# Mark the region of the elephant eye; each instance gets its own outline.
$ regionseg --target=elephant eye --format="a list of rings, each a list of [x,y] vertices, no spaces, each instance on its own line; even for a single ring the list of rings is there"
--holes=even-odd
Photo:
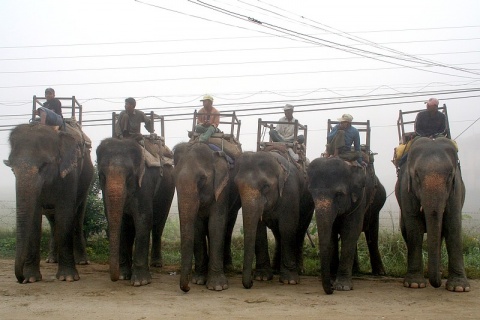
[[[270,186],[268,184],[264,184],[261,189],[262,194],[265,194],[269,192],[270,190]]]

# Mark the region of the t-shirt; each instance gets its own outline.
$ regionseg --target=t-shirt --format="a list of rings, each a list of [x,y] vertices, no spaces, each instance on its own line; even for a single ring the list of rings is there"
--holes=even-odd
[[[294,136],[294,124],[296,120],[293,116],[290,122],[285,116],[281,118],[280,117],[279,122],[288,122],[292,124],[279,124],[276,126],[276,130],[282,137],[285,141],[289,142],[293,142]]]
[[[415,122],[415,131],[418,135],[427,137],[432,136],[438,134],[444,133],[446,129],[446,118],[443,113],[438,111],[432,114],[432,113],[426,110],[418,113]]]
[[[44,107],[55,112],[57,114],[63,117],[62,113],[62,109],[60,100],[56,98],[52,98],[54,99],[48,100],[45,103],[44,101],[43,107]]]

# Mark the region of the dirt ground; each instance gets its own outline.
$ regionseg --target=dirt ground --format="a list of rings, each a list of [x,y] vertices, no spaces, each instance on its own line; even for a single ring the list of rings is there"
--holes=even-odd
[[[81,279],[73,283],[61,282],[55,279],[56,265],[41,262],[42,282],[24,285],[17,283],[14,274],[14,261],[2,259],[0,263],[0,320],[19,319],[47,319],[51,320],[68,319],[139,319],[179,318],[214,319],[257,319],[263,316],[274,316],[282,320],[289,316],[298,319],[400,319],[480,319],[480,280],[471,280],[471,293],[451,293],[443,288],[407,289],[402,286],[401,279],[393,278],[354,277],[354,290],[347,292],[335,292],[331,295],[325,294],[317,277],[302,277],[299,285],[284,285],[279,283],[277,278],[268,282],[256,282],[250,291],[243,288],[240,275],[229,276],[229,289],[222,292],[209,291],[204,286],[192,285],[189,293],[183,293],[179,288],[179,274],[168,270],[153,270],[153,282],[145,287],[131,287],[127,281],[110,282],[108,271],[108,266],[96,264],[78,267]]]

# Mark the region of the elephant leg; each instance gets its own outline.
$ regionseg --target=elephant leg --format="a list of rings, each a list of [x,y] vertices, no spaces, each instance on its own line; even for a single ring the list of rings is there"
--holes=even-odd
[[[369,252],[371,266],[373,275],[380,275],[382,276],[386,274],[385,271],[379,250],[378,242],[379,236],[378,237],[379,227],[379,223],[378,219],[374,219],[371,224],[368,230],[364,232]],[[356,255],[357,259],[358,261],[358,255]]]
[[[192,278],[192,283],[200,285],[205,285],[207,280],[208,267],[209,259],[207,248],[207,240],[208,228],[206,220],[197,217],[195,220],[194,237],[194,257],[195,263],[194,272]]]
[[[49,250],[48,255],[46,260],[44,261],[47,263],[57,263],[58,261],[58,253],[55,238],[55,217],[53,213],[54,212],[49,212],[52,210],[48,210],[44,213],[49,223],[50,227],[50,231]]]
[[[407,246],[407,273],[404,279],[404,286],[411,288],[425,288],[427,283],[427,282],[424,276],[424,270],[422,250],[424,231],[424,222],[417,217],[409,217],[410,219],[404,221],[404,228],[402,228],[402,233]]]
[[[86,248],[86,242],[85,235],[83,229],[83,225],[85,216],[86,204],[86,199],[81,202],[81,203],[77,209],[77,214],[75,219],[74,234],[74,243],[73,241],[74,249],[74,255],[76,264],[83,265],[87,265],[90,263],[87,257]]]
[[[208,228],[209,240],[208,244],[209,252],[208,275],[206,284],[208,289],[218,291],[228,289],[228,281],[224,273],[223,267],[224,261],[223,255],[224,251],[224,244],[227,213],[225,212],[220,213],[218,209],[214,209],[215,214],[210,216],[208,223]]]
[[[119,262],[120,273],[119,278],[121,280],[130,280],[132,276],[132,261],[133,247],[135,236],[135,229],[133,219],[130,215],[123,215],[122,222],[120,234]]]
[[[255,247],[256,265],[254,273],[254,279],[260,281],[265,281],[273,279],[273,270],[271,266],[269,254],[267,232],[267,228],[264,221],[259,221],[257,226],[256,235]]]
[[[152,227],[152,207],[148,203],[144,203],[145,206],[140,206],[140,212],[145,214],[134,215],[135,231],[135,249],[133,253],[132,268],[132,275],[130,283],[134,286],[140,286],[149,284],[152,280],[149,268],[148,258],[150,239],[150,234]]]
[[[341,291],[348,291],[353,289],[352,274],[353,264],[356,252],[357,242],[361,232],[363,217],[361,219],[352,217],[352,221],[345,221],[340,232],[341,250],[338,269],[335,282],[334,283],[334,289]]]
[[[55,219],[55,236],[57,241],[58,251],[58,268],[56,278],[62,281],[76,281],[80,279],[78,272],[75,265],[75,261],[73,251],[73,239],[75,216],[74,208],[62,204],[64,203],[72,204],[74,199],[64,199],[62,203],[56,207],[56,211],[57,213]]]
[[[152,232],[152,238],[151,255],[150,266],[159,268],[163,266],[163,259],[161,251],[162,245],[162,236],[165,226],[168,215],[168,213],[162,212],[161,217],[157,218],[159,219],[153,223]]]
[[[283,221],[279,221],[279,227],[281,250],[281,255],[280,274],[279,281],[285,284],[298,284],[300,281],[296,263],[296,232],[297,226]]]
[[[464,268],[462,236],[461,231],[461,218],[456,217],[451,217],[447,214],[444,218],[444,223],[443,228],[444,230],[446,247],[448,255],[448,278],[446,284],[446,289],[450,291],[461,292],[466,292],[470,291],[470,285],[466,277],[465,269]]]
[[[232,272],[234,271],[232,255],[231,247],[233,231],[236,222],[238,211],[236,208],[231,210],[228,214],[227,224],[225,233],[224,246],[224,252],[223,256],[224,264],[224,272]]]

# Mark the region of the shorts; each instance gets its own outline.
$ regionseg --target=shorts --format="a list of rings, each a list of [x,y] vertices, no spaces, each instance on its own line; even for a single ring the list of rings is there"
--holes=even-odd
[[[46,113],[46,125],[55,126],[63,126],[63,120],[62,116],[59,115],[53,111],[47,108],[43,107],[39,107],[38,110],[40,110]]]

